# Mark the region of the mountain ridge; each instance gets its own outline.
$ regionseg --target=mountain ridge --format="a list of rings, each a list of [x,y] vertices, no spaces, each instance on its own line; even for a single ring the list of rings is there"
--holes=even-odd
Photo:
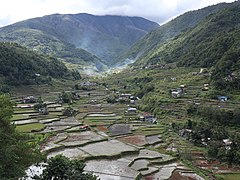
[[[141,37],[154,28],[159,26],[158,24],[140,17],[130,17],[110,15],[102,16],[97,16],[84,13],[77,14],[58,14],[48,15],[23,21],[4,27],[0,28],[0,41],[7,41],[16,42],[29,48],[35,49],[43,53],[52,54],[62,59],[62,56],[57,54],[63,51],[69,52],[68,47],[72,46],[70,51],[83,50],[90,52],[92,59],[82,59],[86,62],[95,60],[104,70],[104,64],[111,65],[111,61],[128,48]],[[48,47],[48,44],[54,44],[55,48]],[[66,60],[70,62],[72,57],[71,56]],[[44,42],[37,44],[43,40],[41,39],[45,39],[46,43]],[[77,57],[81,57],[79,52]],[[27,36],[28,40],[24,40]]]
[[[124,63],[126,59],[134,61],[138,61],[139,64],[142,61],[144,64],[144,60],[150,57],[153,52],[158,48],[171,39],[177,36],[181,33],[185,31],[189,28],[191,28],[198,24],[200,21],[209,15],[213,13],[213,14],[223,9],[229,5],[229,3],[222,3],[215,5],[206,7],[198,10],[190,11],[183,14],[153,30],[137,42],[126,52],[115,61]]]
[[[142,59],[136,61],[133,66],[145,67],[158,66],[170,63],[176,63],[178,67],[189,67],[206,68],[210,70],[210,77],[211,81],[217,89],[240,89],[240,13],[240,0],[230,4],[222,10],[215,13],[211,14],[198,23],[197,25],[184,31],[177,36],[171,39],[160,46],[157,47]]]

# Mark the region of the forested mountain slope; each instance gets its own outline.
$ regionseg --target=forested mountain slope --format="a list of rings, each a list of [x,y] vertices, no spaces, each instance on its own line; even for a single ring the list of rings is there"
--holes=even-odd
[[[121,62],[123,63],[130,60],[137,61],[137,63],[143,63],[143,64],[150,59],[155,52],[163,45],[170,40],[174,38],[183,32],[189,30],[187,29],[195,27],[198,23],[209,15],[212,14],[216,13],[229,6],[231,4],[224,3],[216,5],[212,6],[211,6],[198,10],[188,12],[178,17],[163,25],[147,34],[147,35],[130,48],[130,50],[125,53],[117,59],[117,62]]]
[[[144,61],[145,65],[143,66],[165,63],[169,63],[176,62],[178,66],[185,66],[210,68],[212,69],[212,73],[211,77],[214,82],[218,84],[217,86],[223,88],[231,84],[231,88],[240,88],[239,76],[240,74],[240,41],[240,3],[239,1],[230,5],[230,6],[215,14],[210,15],[193,28],[181,34],[163,45],[154,51],[150,57]],[[141,64],[142,61],[137,61],[136,64]]]
[[[79,73],[75,71],[73,72],[69,71],[65,65],[61,62],[55,58],[37,54],[37,53],[29,50],[17,44],[13,43],[0,43],[0,84],[16,85],[29,84],[39,84],[43,83],[48,82],[53,78],[75,78],[80,78]]]

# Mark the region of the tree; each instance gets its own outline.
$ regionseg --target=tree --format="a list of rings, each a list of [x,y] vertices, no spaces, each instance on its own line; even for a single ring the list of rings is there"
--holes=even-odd
[[[45,103],[38,103],[34,105],[34,109],[38,111],[39,111],[39,109],[43,108],[47,108],[47,104]]]
[[[98,179],[97,176],[93,175],[89,173],[84,173],[84,169],[85,165],[81,160],[74,159],[76,160],[71,160],[68,158],[62,155],[57,155],[57,156],[50,158],[47,162],[46,169],[44,169],[43,174],[39,176],[35,177],[35,179],[42,180],[96,180]]]
[[[75,70],[72,70],[72,75],[75,80],[77,80],[81,79],[81,75],[80,75],[79,71]]]
[[[69,116],[67,117],[73,116],[76,112],[73,108],[69,107],[67,107],[67,108],[63,110],[63,115],[65,116]]]
[[[65,92],[61,92],[63,93],[59,95],[60,99],[60,101],[61,99],[63,103],[72,103],[72,96],[68,93],[64,91]]]
[[[41,161],[41,155],[39,150],[36,150],[34,144],[27,143],[28,138],[29,139],[28,135],[20,134],[15,130],[15,127],[11,124],[9,119],[11,118],[13,112],[12,105],[8,96],[4,95],[0,95],[0,175],[1,179],[17,179],[25,175],[25,169],[32,164]]]
[[[235,108],[233,112],[233,123],[239,123],[240,121],[240,109],[239,108]]]
[[[192,121],[190,120],[188,120],[187,124],[187,128],[190,129],[192,129]]]
[[[221,142],[219,141],[211,141],[208,143],[207,152],[210,157],[216,158],[218,154],[219,149],[221,146]]]

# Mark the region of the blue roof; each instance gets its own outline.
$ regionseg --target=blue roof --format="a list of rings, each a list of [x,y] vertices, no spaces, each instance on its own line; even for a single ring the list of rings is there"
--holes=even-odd
[[[218,96],[218,98],[229,98],[226,96]]]

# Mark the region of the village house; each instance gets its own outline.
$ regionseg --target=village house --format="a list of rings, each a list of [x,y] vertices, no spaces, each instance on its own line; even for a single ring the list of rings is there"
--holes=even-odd
[[[127,112],[130,113],[136,113],[137,112],[137,108],[136,108],[131,107],[127,109]]]
[[[186,86],[187,85],[183,84],[178,87],[182,88],[186,88]]]
[[[79,100],[80,99],[80,95],[75,92],[72,92],[72,98],[75,100]]]
[[[47,107],[43,107],[38,109],[39,113],[39,114],[44,115],[48,115],[49,113],[48,108]]]
[[[173,69],[177,68],[177,64],[175,63],[167,63],[169,64],[165,64],[164,68],[167,69]]]
[[[33,96],[27,96],[29,97],[24,97],[22,100],[23,103],[36,103],[37,101],[37,99]]]
[[[157,123],[157,118],[155,118],[152,114],[145,112],[144,115],[144,121],[155,124]]]
[[[37,77],[40,77],[42,75],[38,73],[35,73],[36,78]]]
[[[204,84],[202,90],[204,91],[208,91],[209,89],[209,84]]]
[[[155,68],[160,69],[164,69],[165,67],[165,65],[163,64],[155,64],[153,65],[149,65],[145,68],[148,69],[157,69]]]
[[[90,129],[88,125],[84,125],[79,127],[80,131],[85,131]]]
[[[184,84],[180,85],[179,87],[181,90],[182,94],[186,93],[187,86]]]
[[[19,104],[15,107],[20,108],[33,108],[34,106],[34,104],[27,104],[25,105]]]
[[[131,94],[123,93],[119,95],[119,97],[118,101],[121,102],[126,102],[131,104],[135,104],[135,103],[137,99],[138,98],[134,96]]]
[[[138,118],[140,119],[138,120],[148,122],[150,123],[157,124],[157,118],[156,118],[151,114],[147,112],[146,112]]]
[[[97,100],[93,99],[88,102],[91,104],[97,104],[99,102]]]
[[[174,98],[178,98],[181,97],[181,92],[174,90],[171,92],[171,96]]]
[[[135,104],[135,100],[130,100],[130,104]]]
[[[176,81],[176,77],[172,77],[170,78],[172,81]]]
[[[134,96],[130,96],[129,99],[131,100],[135,100],[138,99]]]
[[[183,94],[183,89],[182,88],[179,88],[170,90],[171,92],[171,96],[174,98],[178,98],[182,96]]]
[[[143,115],[142,114],[139,118],[140,121],[144,121],[145,119]]]
[[[192,134],[192,130],[190,129],[183,129],[179,130],[179,135],[189,140],[191,139]]]
[[[220,102],[224,102],[228,101],[228,97],[226,96],[219,96],[217,97]]]
[[[208,73],[208,70],[205,68],[200,68],[199,74],[204,74]]]
[[[124,98],[131,99],[129,98],[133,95],[131,94],[129,94],[125,93],[127,94],[122,93],[121,95],[120,93],[120,98]]]
[[[208,144],[206,143],[212,139],[210,138],[202,138],[201,140],[201,144],[204,144],[202,145],[207,146]]]
[[[79,86],[96,86],[98,84],[94,82],[83,82],[79,84],[81,85]]]
[[[224,139],[222,140],[223,144],[224,145],[226,150],[230,150],[231,149],[231,145],[233,142],[229,139]]]
[[[192,74],[193,76],[198,75],[198,72],[192,72]]]

